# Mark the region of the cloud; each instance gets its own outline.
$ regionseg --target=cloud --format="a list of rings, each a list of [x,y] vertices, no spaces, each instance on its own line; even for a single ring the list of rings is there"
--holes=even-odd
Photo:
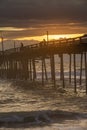
[[[56,33],[58,28],[58,33],[65,33],[65,30],[65,29],[69,32],[66,32],[67,33],[71,33],[75,32],[75,33],[79,32],[83,32],[87,31],[87,9],[87,0],[48,0],[0,0],[0,27],[11,27],[22,28],[26,28],[26,31],[20,31],[16,33],[17,32],[11,32],[7,35],[12,36],[13,36],[14,33],[18,38],[21,34],[21,36],[25,34],[29,36],[34,35],[40,34],[42,30],[47,31],[45,30],[49,29],[51,33],[52,31],[54,34],[54,30]],[[74,23],[74,25],[70,25],[69,23]],[[33,28],[33,30],[32,30],[28,28]],[[53,26],[49,26],[52,24],[53,24]],[[82,31],[81,29],[82,27]]]
[[[37,24],[31,27],[24,29],[26,30],[20,30],[20,28],[17,32],[17,30],[13,31],[15,30],[11,31],[13,30],[10,31],[4,30],[3,34],[4,36],[4,38],[11,39],[19,38],[22,37],[22,38],[25,37],[30,37],[34,36],[33,37],[37,36],[41,36],[46,35],[47,30],[48,30],[50,35],[63,34],[72,34],[79,33],[83,33],[87,32],[87,23],[81,24],[83,23],[71,23],[65,24],[61,23],[63,24],[59,24],[55,23],[57,24],[51,24],[53,23],[49,24],[44,23],[46,24],[40,23],[37,25]]]
[[[18,21],[23,20],[29,20],[33,19],[37,20],[46,19],[44,20],[53,19],[67,19],[71,20],[69,19],[76,20],[81,19],[85,20],[86,19],[87,21],[87,17],[85,17],[86,11],[87,13],[87,9],[86,7],[87,3],[86,0],[66,0],[68,1],[62,0],[3,0],[2,2],[1,0],[0,9],[0,17],[3,19],[1,20],[6,19],[9,21],[12,20]]]

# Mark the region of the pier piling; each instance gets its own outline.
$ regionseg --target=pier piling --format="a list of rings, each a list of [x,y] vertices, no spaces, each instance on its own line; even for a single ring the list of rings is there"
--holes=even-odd
[[[79,85],[82,85],[83,75],[84,73],[81,72],[83,72],[83,65],[85,65],[84,67],[85,73],[85,78],[86,88],[85,86],[86,93],[87,95],[87,55],[86,57],[87,49],[87,37],[85,34],[85,36],[73,38],[62,39],[50,41],[47,40],[47,45],[45,41],[45,40],[39,43],[26,46],[23,46],[23,44],[21,44],[21,47],[17,47],[17,49],[14,43],[14,48],[0,51],[0,78],[19,79],[25,80],[29,79],[30,81],[34,81],[36,80],[38,76],[38,72],[36,70],[37,66],[36,65],[36,60],[41,61],[41,74],[42,84],[44,87],[45,81],[49,81],[49,78],[47,70],[48,68],[46,58],[47,60],[47,57],[50,62],[50,66],[51,80],[54,85],[54,88],[56,88],[57,79],[56,74],[59,74],[57,73],[56,72],[56,61],[55,56],[59,56],[60,70],[60,80],[62,81],[63,87],[64,89],[65,87],[65,69],[64,71],[65,65],[64,63],[65,61],[63,56],[67,54],[68,55],[69,55],[68,65],[69,67],[69,77],[68,79],[70,84],[72,80],[72,66],[73,64],[74,82],[74,92],[77,93],[77,68],[76,70],[77,63],[76,65],[77,61],[76,55],[80,55],[80,69]],[[84,61],[83,59],[84,57]]]
[[[74,92],[77,93],[77,89],[76,76],[76,54],[73,54],[74,67]]]

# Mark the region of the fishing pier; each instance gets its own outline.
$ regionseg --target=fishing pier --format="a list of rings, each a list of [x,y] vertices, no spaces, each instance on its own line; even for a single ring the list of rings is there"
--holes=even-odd
[[[64,72],[65,74],[64,65],[64,60],[63,58],[66,53],[69,57],[69,82],[70,84],[72,80],[71,75],[71,68],[73,64],[73,68],[74,78],[73,76],[74,82],[74,91],[76,94],[77,90],[77,69],[76,65],[77,61],[76,59],[76,55],[80,55],[80,69],[79,82],[79,86],[80,84],[81,86],[83,78],[82,80],[83,65],[84,65],[85,77],[85,85],[86,95],[87,93],[87,54],[86,56],[87,50],[87,36],[81,36],[83,37],[72,38],[55,40],[46,42],[47,41],[43,41],[37,44],[30,45],[26,46],[22,46],[17,48],[14,48],[6,50],[0,52],[0,78],[15,79],[22,79],[26,80],[35,81],[37,78],[36,62],[40,61],[41,63],[41,74],[42,84],[44,87],[45,81],[49,80],[47,73],[47,68],[46,59],[48,59],[50,63],[50,65],[51,81],[53,82],[54,86],[55,89],[56,87],[56,83],[57,79],[56,77],[55,60],[55,56],[56,54],[59,58],[60,68],[60,80],[62,81],[63,87],[64,89],[65,87],[65,79]]]

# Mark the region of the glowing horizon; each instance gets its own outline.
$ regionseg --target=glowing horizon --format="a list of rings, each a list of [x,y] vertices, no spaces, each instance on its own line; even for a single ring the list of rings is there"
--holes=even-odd
[[[79,37],[83,35],[84,34],[60,34],[62,35],[58,34],[60,35],[50,35],[48,36],[48,40],[56,40],[62,38],[70,38]],[[29,37],[17,38],[14,40],[30,40],[43,41],[43,39],[47,40],[47,35],[42,35],[44,36],[35,36]]]

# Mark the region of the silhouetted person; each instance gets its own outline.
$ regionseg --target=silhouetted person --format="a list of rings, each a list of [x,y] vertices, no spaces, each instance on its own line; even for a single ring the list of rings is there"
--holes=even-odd
[[[21,44],[20,51],[23,50],[24,45],[23,45],[22,41]]]
[[[46,45],[47,45],[47,43],[45,39],[43,39],[43,44]]]
[[[43,41],[39,43],[39,46],[42,47],[46,45],[47,45],[47,43],[45,39],[43,39]]]

